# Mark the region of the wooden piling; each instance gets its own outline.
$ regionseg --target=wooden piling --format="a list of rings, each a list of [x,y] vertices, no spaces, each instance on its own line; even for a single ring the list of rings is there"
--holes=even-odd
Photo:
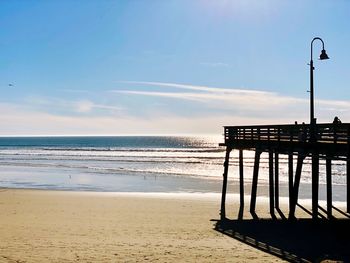
[[[225,204],[226,200],[227,182],[228,175],[229,161],[230,153],[232,149],[229,147],[227,147],[226,152],[226,154],[224,164],[223,183],[222,190],[221,207],[221,211],[220,215],[222,221],[223,220],[226,218],[226,212],[225,208],[226,206]]]
[[[348,156],[346,167],[347,172],[345,173],[347,173],[346,178],[347,178],[346,182],[347,192],[347,213],[350,213],[350,156]]]
[[[260,157],[261,151],[258,149],[256,149],[255,153],[255,157],[253,174],[252,187],[251,196],[250,209],[250,213],[254,215],[255,215],[256,199],[257,193],[258,175],[259,171]]]
[[[278,151],[275,151],[275,164],[274,162],[275,168],[275,208],[278,209],[279,209],[279,155]]]
[[[296,206],[298,201],[298,197],[300,181],[302,169],[303,162],[305,157],[304,153],[299,153],[298,156],[296,170],[295,174],[295,178],[293,186],[292,195],[292,204],[290,209],[289,218],[295,218],[295,214]]]
[[[239,172],[240,190],[240,206],[238,218],[241,219],[243,219],[244,205],[244,170],[243,155],[243,151],[241,148],[239,151]]]
[[[327,196],[327,216],[330,220],[332,217],[332,181],[331,162],[331,157],[327,156],[326,163],[326,178]]]
[[[346,173],[347,174],[346,177],[347,197],[347,213],[350,213],[350,126],[348,126],[347,129],[347,147],[348,145],[347,154]]]
[[[269,152],[269,201],[270,213],[273,218],[274,216],[274,174],[273,157],[273,152],[271,149]]]
[[[289,211],[291,211],[293,204],[293,170],[293,154],[291,151],[288,156],[288,178],[289,196]]]
[[[319,184],[319,154],[316,152],[315,151],[312,155],[312,217],[313,219],[317,219],[318,217],[318,204]]]

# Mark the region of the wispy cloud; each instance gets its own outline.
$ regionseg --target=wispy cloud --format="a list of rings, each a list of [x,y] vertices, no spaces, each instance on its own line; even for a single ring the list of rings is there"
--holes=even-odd
[[[308,98],[298,98],[267,91],[221,88],[174,83],[129,81],[121,83],[130,85],[130,89],[111,91],[118,95],[117,99],[108,92],[100,92],[99,97],[76,100],[66,100],[61,98],[31,97],[21,103],[0,103],[0,122],[3,126],[0,130],[0,135],[38,134],[83,134],[87,135],[96,134],[157,134],[212,133],[221,134],[223,125],[269,124],[286,123],[292,123],[296,120],[300,121],[308,121],[309,102]],[[316,113],[319,122],[329,122],[336,116],[340,117],[343,122],[348,122],[350,118],[350,101],[342,100],[316,100]],[[147,100],[143,100],[142,96],[152,96],[160,99],[154,105]],[[170,103],[165,99],[181,100],[181,103]],[[111,102],[119,100],[123,107]],[[142,97],[134,100],[130,99],[133,95]],[[122,94],[127,95],[127,100],[123,99]],[[179,110],[179,105],[184,108]]]
[[[142,86],[143,90],[130,89],[118,90],[114,90],[113,92],[131,95],[146,96],[150,96],[191,101],[201,103],[214,111],[220,109],[230,110],[236,113],[244,114],[253,118],[257,116],[264,118],[273,118],[276,116],[289,116],[293,118],[307,117],[308,112],[309,99],[283,95],[274,92],[255,90],[220,88],[213,87],[161,82],[135,81],[122,81],[119,83]],[[327,118],[330,116],[341,113],[346,113],[350,107],[350,101],[328,100],[316,100],[316,108]],[[172,91],[154,91],[154,87],[172,88]],[[176,91],[175,93],[173,89],[186,90],[186,92],[182,91]]]
[[[317,104],[318,103],[321,106],[325,108],[329,107],[329,109],[337,110],[342,111],[350,111],[350,101],[331,100],[318,100]]]
[[[97,103],[89,99],[81,100],[68,100],[59,98],[55,98],[38,96],[32,96],[24,99],[24,104],[22,105],[28,108],[41,109],[47,111],[53,111],[51,110],[86,114],[84,113],[91,113],[96,110],[99,110],[111,112],[120,112],[125,109],[122,107],[112,105],[104,104]]]
[[[79,101],[77,102],[76,103],[76,108],[77,112],[86,113],[91,111],[94,106],[94,104],[90,101]]]
[[[124,115],[120,116],[97,116],[87,115],[63,116],[46,112],[29,110],[21,105],[9,104],[0,103],[0,111],[4,114],[0,115],[0,121],[3,127],[0,131],[0,135],[91,135],[98,134],[103,135],[158,134],[222,134],[222,125],[233,124],[261,124],[280,121],[280,119],[273,119],[265,120],[258,118],[248,118],[226,114],[205,116],[179,116],[175,113],[171,114],[156,113],[146,119],[142,117]]]
[[[246,93],[239,91],[240,92],[224,93],[212,93],[214,92],[206,93],[184,92],[168,92],[146,91],[124,90],[113,91],[113,92],[132,95],[137,95],[159,97],[192,101],[201,102],[212,108],[228,108],[226,109],[239,108],[244,109],[248,108],[252,110],[257,109],[266,109],[280,105],[302,103],[307,102],[304,100],[295,98],[278,96],[277,94],[271,93],[259,93],[261,92],[254,93],[250,92]]]
[[[108,110],[112,111],[116,111],[118,112],[124,110],[124,108],[120,107],[113,106],[109,105],[97,104],[89,100],[83,100],[75,102],[74,101],[75,108],[77,112],[84,113],[88,113],[95,109]]]
[[[161,92],[145,91],[141,91],[123,90],[119,90],[117,91],[113,91],[111,92],[133,95],[153,96],[157,97],[161,97],[179,99],[185,100],[200,101],[204,102],[207,101],[209,95],[205,94],[190,93],[168,92]]]
[[[112,92],[134,95],[164,97],[185,100],[198,101],[209,104],[213,107],[224,108],[244,108],[255,109],[270,108],[279,105],[284,105],[300,103],[306,103],[305,99],[283,96],[273,92],[254,90],[219,88],[181,84],[174,83],[152,82],[128,81],[123,81],[123,83],[138,85],[145,85],[151,87],[159,87],[172,88],[192,91],[190,92],[161,92],[149,90],[148,91],[128,90],[115,90]]]
[[[271,94],[271,92],[261,91],[257,90],[239,89],[234,89],[222,88],[203,86],[184,84],[174,83],[160,82],[138,81],[118,81],[118,83],[141,85],[164,87],[181,89],[188,90],[197,91],[201,91],[215,93],[235,93],[235,94],[239,93],[260,94]]]

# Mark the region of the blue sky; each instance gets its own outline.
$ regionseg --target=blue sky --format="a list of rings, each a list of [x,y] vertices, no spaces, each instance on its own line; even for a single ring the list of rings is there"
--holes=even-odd
[[[0,5],[0,85],[1,135],[60,135],[169,134],[221,134],[223,125],[291,123],[309,121],[309,77],[310,43],[313,37],[318,36],[323,38],[327,52],[331,59],[326,61],[316,60],[322,46],[319,42],[314,42],[316,116],[320,122],[331,121],[337,114],[343,122],[350,122],[350,48],[350,1],[313,0],[308,1],[246,0],[153,0],[107,1],[77,0],[43,1],[1,0]]]

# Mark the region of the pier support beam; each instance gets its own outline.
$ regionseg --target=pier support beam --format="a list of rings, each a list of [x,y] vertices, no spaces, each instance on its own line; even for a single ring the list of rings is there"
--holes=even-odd
[[[326,163],[326,177],[327,195],[327,215],[328,219],[331,219],[332,217],[332,182],[331,163],[331,157],[329,156],[327,156]]]
[[[346,169],[347,173],[346,177],[347,193],[347,213],[350,213],[350,128],[348,125],[347,132],[347,143],[348,147],[347,152],[347,158]]]
[[[348,155],[347,164],[346,163],[347,169],[346,167],[347,173],[347,178],[346,182],[347,190],[347,213],[350,213],[350,155]]]
[[[276,149],[275,156],[275,208],[278,209],[279,209],[279,154],[277,150]]]
[[[269,201],[270,213],[273,218],[275,217],[274,212],[274,174],[273,157],[273,152],[271,149],[269,152]]]
[[[295,178],[293,186],[290,211],[289,212],[289,219],[291,219],[295,218],[295,214],[296,206],[298,201],[298,197],[300,181],[302,169],[303,162],[305,158],[305,154],[303,153],[299,153],[298,156],[297,165],[296,167]]]
[[[255,209],[256,205],[257,187],[258,181],[258,177],[260,160],[261,150],[257,149],[256,148],[254,166],[253,175],[252,186],[251,197],[250,208],[250,212],[255,219],[256,217]]]
[[[293,210],[292,209],[293,203],[293,154],[291,151],[288,156],[288,177],[289,195],[289,211]]]
[[[244,205],[244,172],[243,155],[243,151],[241,148],[239,151],[239,177],[240,199],[240,207],[239,212],[238,219],[243,219]]]
[[[318,217],[318,205],[319,185],[319,156],[318,152],[314,152],[312,155],[312,217],[315,221]]]
[[[226,219],[226,209],[225,211],[226,204],[225,206],[226,200],[227,182],[228,173],[229,163],[230,152],[232,151],[232,148],[228,147],[226,149],[226,154],[224,164],[223,183],[222,190],[221,209],[220,217],[222,221],[223,220]]]

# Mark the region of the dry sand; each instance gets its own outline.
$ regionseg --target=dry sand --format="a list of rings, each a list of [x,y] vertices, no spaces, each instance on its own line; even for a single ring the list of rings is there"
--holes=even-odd
[[[214,223],[211,219],[218,219],[220,202],[218,195],[209,198],[201,195],[179,195],[123,194],[101,193],[2,189],[0,193],[0,262],[152,262],[281,262],[280,258],[259,250],[214,230]]]

